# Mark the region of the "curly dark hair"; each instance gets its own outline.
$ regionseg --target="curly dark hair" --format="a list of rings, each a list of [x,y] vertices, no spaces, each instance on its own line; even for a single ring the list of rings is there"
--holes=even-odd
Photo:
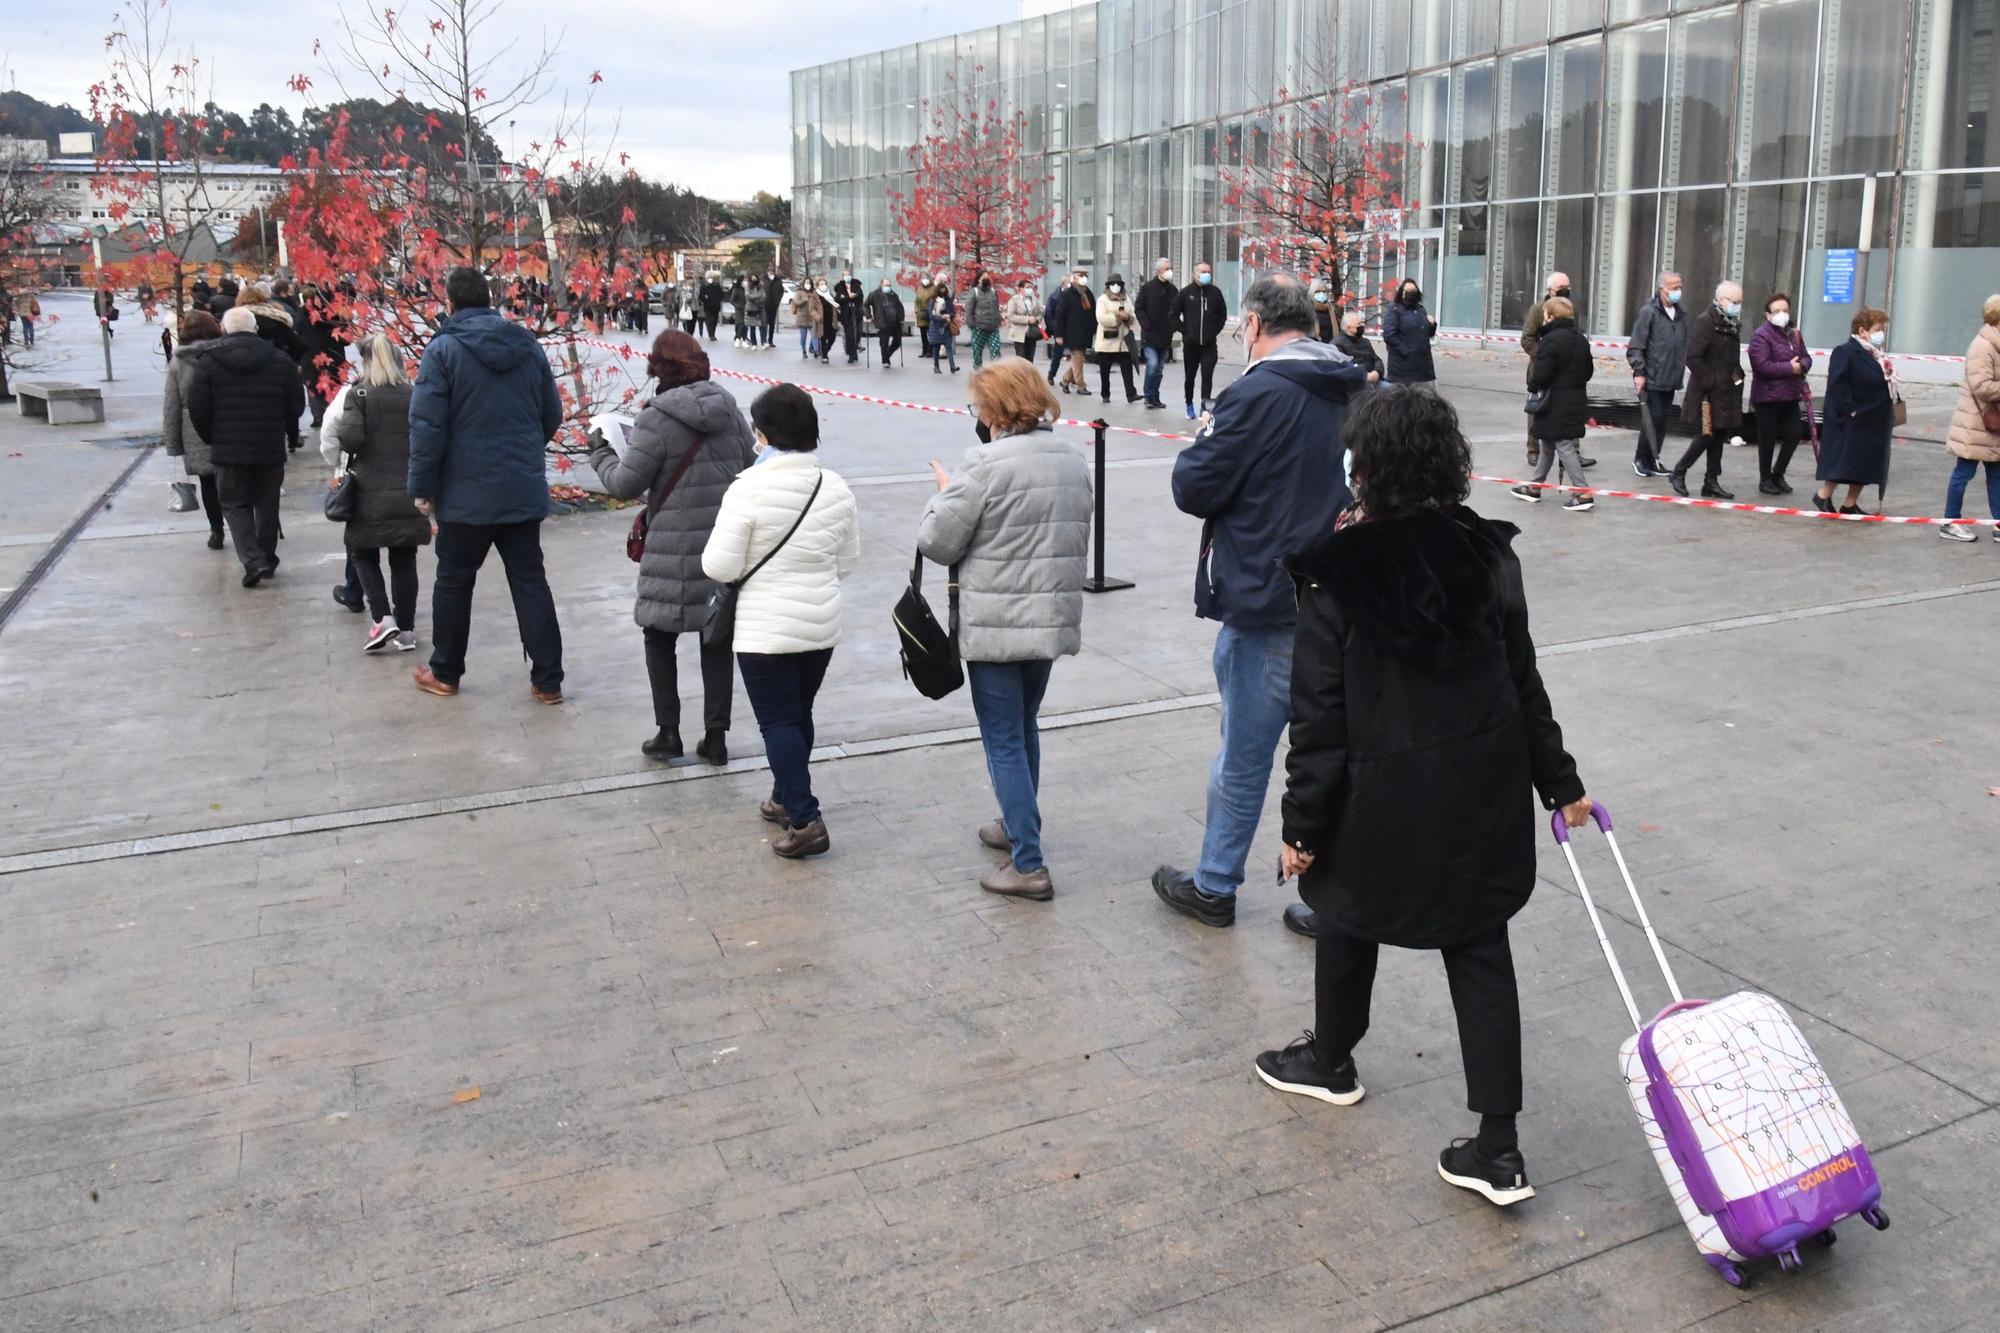
[[[1454,408],[1432,389],[1421,385],[1384,387],[1364,393],[1346,414],[1341,437],[1351,455],[1353,487],[1362,510],[1369,518],[1382,518],[1429,509],[1448,510],[1464,502],[1470,492],[1470,452]]]
[[[647,371],[657,382],[661,392],[710,378],[710,363],[704,350],[692,336],[678,329],[668,327],[655,338],[647,360]]]

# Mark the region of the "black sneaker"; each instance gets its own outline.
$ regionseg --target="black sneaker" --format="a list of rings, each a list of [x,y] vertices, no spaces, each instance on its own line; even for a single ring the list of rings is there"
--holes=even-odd
[[[1190,873],[1162,864],[1152,875],[1152,885],[1159,899],[1172,909],[1209,926],[1221,928],[1233,926],[1235,911],[1234,895],[1211,895],[1199,889]]]
[[[1265,1051],[1255,1059],[1255,1068],[1260,1079],[1276,1090],[1315,1098],[1339,1106],[1351,1106],[1364,1099],[1365,1089],[1359,1084],[1355,1064],[1351,1056],[1329,1075],[1320,1074],[1312,1031],[1308,1031],[1281,1051]]]
[[[1504,1152],[1490,1159],[1481,1153],[1474,1139],[1456,1139],[1440,1155],[1438,1170],[1442,1179],[1456,1186],[1479,1193],[1495,1205],[1508,1206],[1534,1197],[1535,1191],[1527,1181],[1523,1156],[1517,1151]]]
[[[350,612],[358,614],[364,612],[364,601],[358,596],[351,601],[348,596],[344,585],[335,585],[332,590],[332,597],[335,602]]]

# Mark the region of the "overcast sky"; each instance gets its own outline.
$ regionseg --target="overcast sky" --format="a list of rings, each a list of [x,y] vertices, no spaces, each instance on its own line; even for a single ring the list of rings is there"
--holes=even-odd
[[[593,70],[603,72],[594,107],[621,115],[619,142],[645,174],[723,198],[745,198],[760,188],[780,192],[790,188],[789,70],[811,64],[1006,21],[1018,15],[1017,0],[865,0],[844,4],[815,0],[586,0],[581,4],[500,0],[496,46],[511,37],[533,48],[547,24],[569,24],[561,34],[558,91],[517,118],[519,142],[545,137],[562,89],[585,90]],[[285,86],[295,71],[314,75],[313,100],[336,98],[313,53],[314,39],[336,33],[339,0],[167,0],[177,47],[195,49],[213,80],[216,102],[245,114],[261,100],[298,112],[304,101]],[[87,110],[87,87],[103,77],[103,41],[113,3],[63,3],[56,0],[0,0],[0,85]],[[421,19],[431,0],[372,0]],[[505,124],[490,127],[504,150],[509,142]]]

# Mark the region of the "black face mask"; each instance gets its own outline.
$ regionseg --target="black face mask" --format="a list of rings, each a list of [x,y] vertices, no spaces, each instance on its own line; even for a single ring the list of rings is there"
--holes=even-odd
[[[1402,302],[1406,308],[1415,308],[1421,304],[1422,296],[1418,289],[1412,288],[1406,290],[1402,297]]]
[[[974,420],[976,436],[982,444],[991,443],[991,436],[989,427],[975,415]]]
[[[1564,286],[1552,290],[1552,296],[1568,299],[1572,296],[1572,289],[1568,286]]]
[[[991,289],[991,284],[990,280],[981,279],[980,287],[983,292]]]

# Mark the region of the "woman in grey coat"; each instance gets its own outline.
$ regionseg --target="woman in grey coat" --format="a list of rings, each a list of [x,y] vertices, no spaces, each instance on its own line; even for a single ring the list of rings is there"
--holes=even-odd
[[[917,541],[923,556],[955,569],[960,592],[959,638],[990,776],[1002,818],[977,831],[983,845],[1010,854],[1007,863],[980,882],[988,892],[1039,901],[1054,897],[1041,846],[1038,715],[1054,659],[1079,652],[1085,556],[1092,516],[1092,484],[1081,452],[1039,428],[1058,413],[1058,403],[1032,362],[1018,358],[991,363],[974,374],[969,386],[983,444],[968,453],[956,478],[933,461],[940,492],[925,508]]]
[[[180,321],[179,342],[166,377],[163,411],[163,432],[167,456],[182,458],[185,474],[197,481],[202,507],[210,525],[208,549],[223,550],[223,522],[216,475],[209,448],[195,428],[185,406],[187,389],[212,341],[222,335],[216,317],[204,310],[193,310]]]
[[[670,328],[655,338],[647,366],[661,391],[641,409],[622,460],[607,442],[594,442],[590,462],[610,495],[624,500],[645,496],[651,511],[638,579],[635,619],[642,629],[658,734],[640,747],[646,757],[662,763],[683,756],[675,636],[700,630],[705,604],[715,584],[702,574],[701,559],[723,497],[735,477],[754,461],[754,445],[742,412],[729,392],[711,382],[708,357],[692,335]],[[725,735],[729,727],[735,665],[729,644],[699,646],[704,695],[704,738],[696,747],[697,755],[718,767],[728,762]]]

